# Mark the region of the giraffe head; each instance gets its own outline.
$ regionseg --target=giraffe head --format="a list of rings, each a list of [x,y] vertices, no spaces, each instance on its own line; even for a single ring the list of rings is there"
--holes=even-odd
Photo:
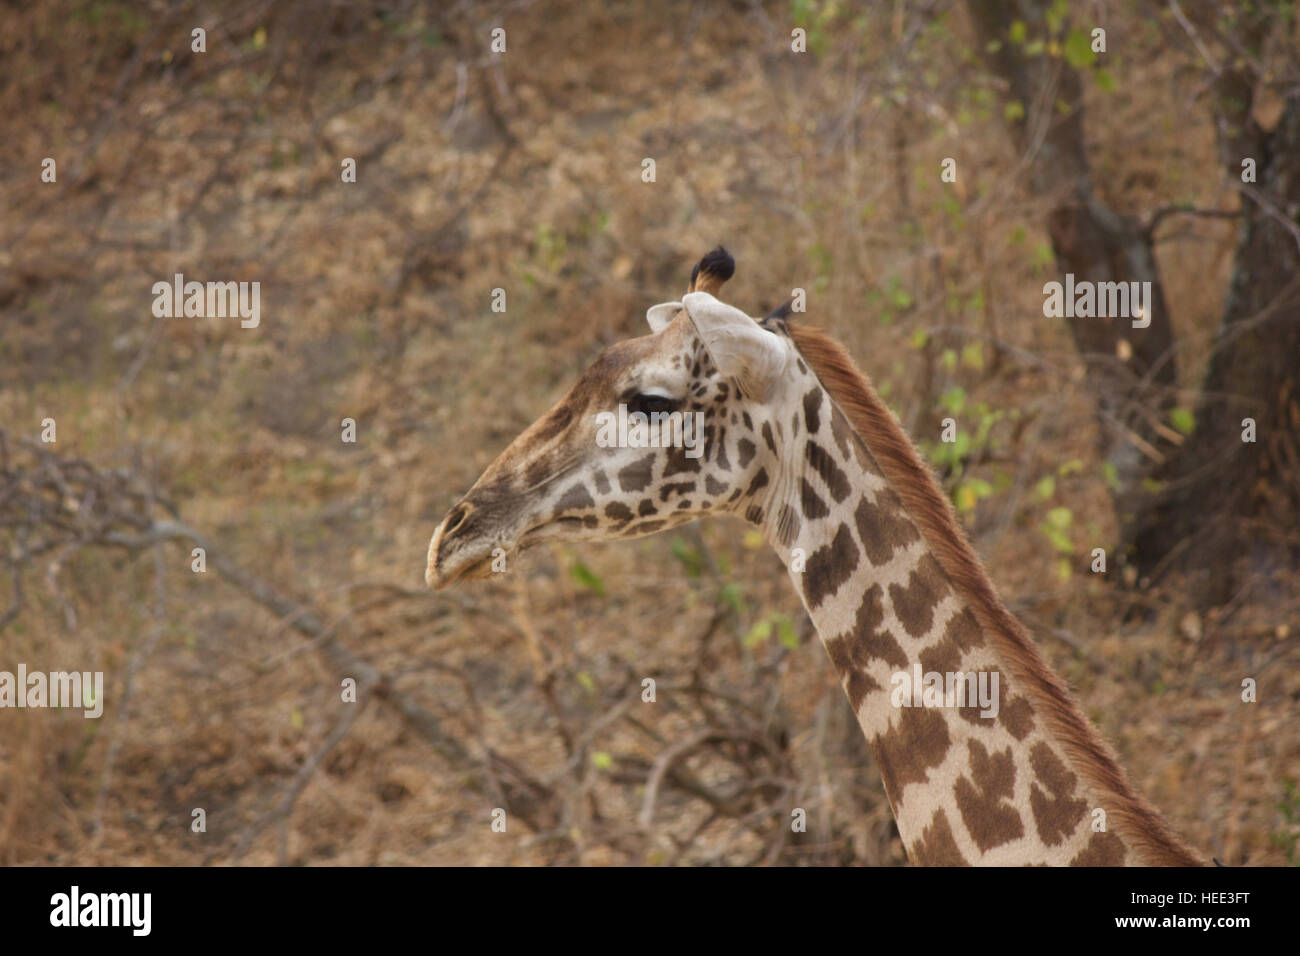
[[[426,582],[438,589],[458,579],[488,576],[496,559],[539,542],[597,540],[642,536],[714,513],[737,514],[764,525],[769,502],[786,500],[781,478],[795,470],[782,467],[783,425],[798,411],[799,395],[789,373],[806,370],[779,317],[757,321],[715,296],[734,271],[734,261],[720,246],[697,263],[683,300],[654,306],[646,312],[651,334],[616,344],[605,350],[559,403],[516,438],[442,520],[429,543]],[[792,515],[773,525],[785,538]]]

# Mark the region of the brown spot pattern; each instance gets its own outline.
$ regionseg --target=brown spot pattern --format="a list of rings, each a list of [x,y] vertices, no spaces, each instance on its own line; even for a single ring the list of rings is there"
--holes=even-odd
[[[1086,800],[1070,798],[1076,792],[1077,778],[1046,743],[1040,742],[1030,750],[1030,765],[1036,777],[1047,788],[1046,793],[1035,783],[1031,785],[1030,802],[1040,837],[1047,846],[1056,846],[1075,830],[1087,811]]]
[[[663,475],[664,479],[682,472],[698,472],[701,467],[701,459],[686,456],[687,449],[683,446],[668,448]],[[724,447],[719,443],[718,448],[718,466],[723,467],[722,460],[724,453]]]
[[[827,649],[836,667],[854,713],[858,712],[864,699],[871,693],[881,689],[879,683],[865,671],[852,667],[840,667],[842,656],[848,652],[847,644],[849,639],[840,637],[827,642]]]
[[[822,392],[819,385],[808,392],[803,399],[804,416],[809,434],[814,434],[818,432],[820,425],[819,411],[822,401]]]
[[[668,497],[675,494],[678,495],[694,492],[696,485],[694,481],[689,482],[668,482],[663,484],[660,489],[660,501],[667,501]]]
[[[946,595],[949,587],[938,563],[933,556],[927,553],[921,558],[916,567],[911,573],[906,588],[895,584],[890,585],[890,597],[897,617],[909,635],[917,639],[927,634],[932,624],[934,611],[937,605]]]
[[[847,459],[850,455],[853,448],[855,434],[846,418],[838,409],[834,409],[830,417],[832,434],[842,457]]]
[[[1033,709],[1026,697],[1019,696],[1003,704],[999,713],[999,721],[1017,741],[1023,741],[1034,728]]]
[[[859,608],[852,630],[826,641],[827,651],[837,671],[843,676],[864,670],[873,659],[882,659],[897,670],[907,667],[907,657],[890,632],[880,628],[884,616],[882,603],[883,593],[879,585],[872,585]]]
[[[855,519],[859,535],[870,563],[878,567],[887,562],[898,548],[906,547],[919,539],[919,532],[904,512],[901,500],[892,490],[885,489],[878,494],[875,503],[864,495],[855,512]]]
[[[904,669],[907,665],[907,657],[891,632],[886,628],[880,627],[884,619],[883,592],[879,584],[873,584],[866,593],[855,617],[854,632],[865,661],[874,658],[883,660],[895,669]]]
[[[1126,850],[1121,840],[1110,832],[1094,832],[1085,848],[1071,860],[1069,866],[1087,866],[1094,867],[1123,865],[1126,854]]]
[[[801,508],[806,519],[813,520],[829,515],[830,511],[806,479],[801,479]]]
[[[945,639],[953,642],[962,652],[984,645],[983,633],[973,612],[968,607],[964,607],[950,618],[945,631]]]
[[[926,866],[970,866],[961,853],[943,809],[939,808],[935,812],[930,824],[923,829],[920,837],[912,847],[909,855],[916,864]]]
[[[941,765],[950,745],[950,739],[946,722],[942,716],[933,709],[919,708],[899,708],[899,721],[884,734],[878,735],[873,739],[873,750],[892,804],[897,811],[900,806],[904,787],[911,783],[924,783],[928,778],[927,769]]]
[[[621,490],[625,492],[634,492],[643,490],[651,483],[656,455],[650,454],[626,466],[618,472],[617,479]]]
[[[605,507],[605,516],[616,521],[628,521],[632,519],[634,515],[630,508],[620,502],[610,502]]]
[[[971,739],[968,743],[971,777],[961,776],[956,783],[955,796],[964,823],[973,840],[982,852],[1023,836],[1023,824],[1017,811],[1008,801],[1014,794],[1015,765],[1010,746],[1001,752],[990,754],[980,742]]]
[[[556,502],[555,511],[557,515],[572,511],[595,507],[595,502],[585,485],[578,483],[569,488]]]
[[[836,591],[851,575],[858,565],[858,549],[847,526],[842,524],[830,544],[817,549],[808,557],[802,579],[805,598],[810,610],[819,606],[825,598]]]
[[[808,462],[823,479],[834,501],[841,502],[850,494],[851,486],[845,472],[841,470],[827,451],[814,441],[808,441],[805,446],[805,451]]]

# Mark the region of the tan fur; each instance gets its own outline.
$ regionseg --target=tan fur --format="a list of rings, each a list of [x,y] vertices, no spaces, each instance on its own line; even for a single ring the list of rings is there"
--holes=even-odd
[[[933,475],[895,419],[842,347],[821,330],[792,324],[787,328],[796,346],[865,443],[955,587],[964,596],[1000,659],[1083,780],[1101,797],[1114,830],[1146,865],[1198,866],[1206,863],[1175,836],[1161,815],[1133,789],[1111,751],[1078,708],[1061,678],[1048,666],[1018,620],[1005,608]]]

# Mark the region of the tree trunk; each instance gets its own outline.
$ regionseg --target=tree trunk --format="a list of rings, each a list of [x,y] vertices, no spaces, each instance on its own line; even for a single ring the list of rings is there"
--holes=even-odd
[[[1196,416],[1196,429],[1176,459],[1159,474],[1168,484],[1141,516],[1132,542],[1140,571],[1151,576],[1175,567],[1192,576],[1192,589],[1202,604],[1220,604],[1238,595],[1244,585],[1279,588],[1294,586],[1294,580],[1269,579],[1274,572],[1292,570],[1300,563],[1300,225],[1300,94],[1292,92],[1271,131],[1262,129],[1251,114],[1253,81],[1240,70],[1224,70],[1217,84],[1221,159],[1231,179],[1240,183],[1243,158],[1256,160],[1258,183],[1242,185],[1243,221],[1221,328],[1218,333]],[[1244,441],[1245,419],[1253,419],[1256,441]]]
[[[1118,482],[1116,507],[1123,525],[1136,516],[1135,497],[1140,491],[1142,480],[1172,449],[1158,428],[1176,381],[1172,330],[1149,232],[1134,219],[1108,208],[1092,191],[1085,138],[1080,72],[1057,56],[1024,54],[1024,44],[1011,41],[1012,24],[1019,19],[1026,25],[1025,41],[1052,40],[1044,12],[1047,5],[1033,0],[968,0],[968,7],[989,67],[1007,84],[1006,99],[1023,107],[1018,117],[1009,112],[1012,137],[1026,159],[1032,191],[1055,201],[1046,223],[1060,275],[1073,274],[1075,282],[1150,282],[1150,326],[1135,329],[1128,318],[1064,318],[1077,350],[1086,363],[1086,381],[1096,398],[1101,428],[1103,457],[1114,465]]]

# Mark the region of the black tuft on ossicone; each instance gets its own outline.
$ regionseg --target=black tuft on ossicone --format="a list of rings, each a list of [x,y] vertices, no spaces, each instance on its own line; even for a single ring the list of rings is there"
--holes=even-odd
[[[722,245],[718,245],[715,249],[706,254],[694,268],[691,275],[691,284],[694,288],[697,284],[697,279],[701,272],[707,275],[714,275],[720,282],[725,282],[733,276],[735,271],[735,260]]]

